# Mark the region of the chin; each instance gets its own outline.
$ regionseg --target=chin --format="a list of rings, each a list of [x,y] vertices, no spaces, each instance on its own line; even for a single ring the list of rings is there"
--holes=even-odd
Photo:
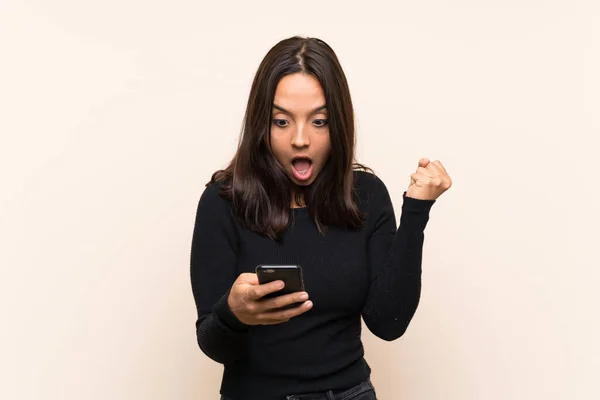
[[[294,183],[298,186],[306,187],[311,185],[314,181],[314,179],[312,179],[308,181],[298,181],[294,180]]]

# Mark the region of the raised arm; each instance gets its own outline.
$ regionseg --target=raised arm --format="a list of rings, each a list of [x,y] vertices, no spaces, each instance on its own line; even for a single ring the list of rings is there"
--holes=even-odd
[[[363,318],[370,331],[380,338],[389,341],[397,339],[404,334],[418,306],[421,290],[421,274],[422,252],[424,240],[424,231],[429,218],[429,211],[436,200],[419,200],[407,197],[404,191],[400,225],[398,229],[392,203],[387,189],[379,178],[375,177],[371,194],[372,200],[369,205],[370,221],[370,235],[368,243],[368,256],[371,278],[369,294],[362,313]]]

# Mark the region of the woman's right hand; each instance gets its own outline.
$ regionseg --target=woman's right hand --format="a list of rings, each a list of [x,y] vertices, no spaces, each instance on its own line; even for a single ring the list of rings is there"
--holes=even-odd
[[[262,299],[266,295],[283,289],[283,281],[276,281],[261,285],[259,284],[257,275],[253,273],[242,273],[233,284],[228,299],[228,305],[235,316],[243,323],[247,325],[268,325],[277,324],[289,321],[292,318],[304,313],[312,308],[312,302],[307,300],[309,295],[305,292],[298,292],[266,299]],[[280,308],[297,302],[303,302],[298,306],[290,309],[280,310]]]

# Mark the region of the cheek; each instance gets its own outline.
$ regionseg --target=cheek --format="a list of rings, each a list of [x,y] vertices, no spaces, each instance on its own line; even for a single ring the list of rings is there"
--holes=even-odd
[[[281,140],[276,137],[276,135],[272,135],[270,138],[270,142],[271,150],[276,159],[281,162],[281,161],[284,157],[285,154],[284,147]]]
[[[329,155],[331,151],[331,143],[329,135],[325,136],[320,144],[320,152],[322,156],[326,159]]]

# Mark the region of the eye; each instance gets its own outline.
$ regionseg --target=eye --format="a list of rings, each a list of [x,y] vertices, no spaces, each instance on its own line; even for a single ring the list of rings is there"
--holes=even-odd
[[[315,126],[318,127],[324,127],[328,124],[328,120],[324,119],[318,119],[314,121]]]
[[[272,121],[276,126],[280,127],[284,127],[288,125],[288,121],[283,119],[273,119],[273,121]]]

